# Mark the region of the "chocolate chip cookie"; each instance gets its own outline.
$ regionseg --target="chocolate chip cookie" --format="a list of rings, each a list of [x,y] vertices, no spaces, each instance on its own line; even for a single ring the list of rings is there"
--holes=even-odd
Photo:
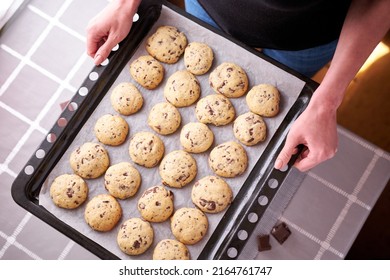
[[[133,114],[137,112],[142,108],[143,104],[143,96],[134,84],[127,82],[122,82],[117,85],[113,90],[110,96],[110,100],[113,108],[117,112],[122,115],[128,116]]]
[[[87,223],[91,228],[97,231],[105,232],[109,231],[113,229],[120,219],[122,215],[122,209],[120,205],[116,199],[112,196],[108,194],[99,194],[91,199],[87,204],[85,210],[84,216]]]
[[[190,254],[188,248],[182,243],[176,240],[172,239],[162,239],[155,247],[153,253],[153,260],[189,260],[190,258]]]
[[[130,142],[129,149],[129,154],[131,158],[136,164],[149,168],[155,167],[159,163],[162,158],[164,154],[165,149],[163,141],[158,136],[152,133],[144,131],[145,132],[139,132],[135,134],[132,138]]]
[[[64,174],[55,178],[50,187],[50,196],[55,205],[61,208],[68,209],[73,209],[77,208],[85,202],[87,198],[89,190],[86,182],[79,176],[75,174]]]
[[[181,242],[187,245],[192,245],[198,243],[206,235],[208,228],[208,221],[207,217],[200,209],[184,207],[177,210],[171,218],[171,230],[176,239]]]
[[[217,213],[222,211],[226,209],[231,203],[233,199],[233,193],[230,187],[222,178],[215,176],[206,176],[196,182],[193,187],[191,195],[192,201],[198,208],[204,212],[211,213]]]
[[[196,177],[197,171],[197,165],[195,159],[188,153],[182,150],[175,150],[166,155],[162,160],[159,168],[159,172],[162,179],[162,183],[167,186],[177,188],[181,188],[189,183]]]
[[[246,97],[246,101],[249,108],[252,112],[261,116],[266,117],[273,117],[277,115],[279,111],[280,99],[280,93],[278,89],[274,86],[269,84],[261,84],[253,87],[248,93]]]
[[[154,186],[145,190],[138,202],[137,206],[139,211],[141,215],[146,221],[153,222],[161,222],[165,221],[172,215],[174,208],[174,200],[173,193],[162,186]]]
[[[179,111],[176,107],[171,104],[167,102],[161,102],[153,106],[149,113],[148,120],[148,125],[156,132],[162,135],[168,135],[174,133],[179,127],[181,123],[181,116]]]
[[[176,27],[172,26],[160,26],[147,40],[146,45],[146,49],[149,54],[153,57],[160,61],[168,64],[172,64],[177,62],[180,58],[184,51],[187,44],[187,38],[184,33],[179,31]]]
[[[151,56],[145,55],[146,56],[141,56],[132,62],[130,66],[130,73],[134,80],[138,83],[143,87],[150,90],[157,88],[162,81],[164,77],[165,70],[162,64]]]
[[[142,254],[152,245],[154,237],[154,231],[152,227],[149,222],[141,220],[140,218],[130,218],[121,225],[117,235],[117,243],[122,252],[129,255],[138,255]]]
[[[107,145],[112,146],[116,146],[120,145],[125,141],[129,131],[129,126],[125,119],[118,115],[107,114],[100,117],[96,122],[94,127],[94,131],[95,135],[100,142]]]
[[[217,146],[210,152],[209,159],[209,165],[214,172],[218,175],[222,177],[226,177],[231,178],[238,176],[245,172],[247,168],[248,164],[248,159],[247,154],[244,148],[239,143],[232,141],[228,141]]]
[[[247,92],[249,84],[247,75],[243,68],[238,65],[234,63],[225,62],[221,64],[210,73],[209,79],[209,83],[215,92],[223,95],[230,98],[237,98],[243,96]]]
[[[198,122],[190,122],[183,126],[180,135],[180,142],[185,151],[192,153],[201,153],[207,151],[211,146],[214,140],[214,135],[211,129],[205,124]]]
[[[141,184],[141,176],[139,172],[131,163],[127,162],[120,162],[120,163],[110,166],[107,170],[104,177],[104,181],[105,187],[110,194],[115,197],[121,199],[126,199],[134,196],[137,192]]]
[[[108,153],[106,149],[101,145],[97,143],[87,142],[82,145],[72,152],[70,156],[70,165],[74,172],[81,177],[87,179],[92,179],[97,178],[104,174],[109,166],[110,162]]]
[[[168,79],[166,84],[164,88],[164,96],[167,101],[173,105],[177,107],[183,107],[190,106],[198,100],[200,96],[200,86],[199,82],[195,76],[187,70],[179,70],[171,75]]]
[[[212,124],[216,126],[222,126],[230,123],[234,120],[235,116],[235,110],[230,100],[226,97],[220,94],[211,94],[199,100],[196,105],[195,112],[197,119],[202,123],[208,124]]]
[[[210,46],[204,43],[196,42],[191,42],[186,46],[184,54],[184,62],[186,69],[190,72],[195,75],[202,75],[208,72],[212,65],[214,57],[213,51]]]
[[[233,127],[234,136],[243,144],[249,146],[257,145],[256,144],[265,140],[267,132],[266,128],[266,124],[261,116],[251,112],[247,112],[237,117],[234,122]]]

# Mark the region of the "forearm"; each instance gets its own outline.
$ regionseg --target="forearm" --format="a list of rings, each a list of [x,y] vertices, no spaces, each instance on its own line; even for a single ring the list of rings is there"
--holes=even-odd
[[[305,148],[294,165],[301,171],[305,171],[334,156],[337,149],[337,128],[336,113],[337,109],[341,103],[346,89],[349,84],[375,47],[385,35],[390,26],[390,0],[353,0],[344,23],[334,57],[330,67],[322,82],[315,92],[307,108],[292,125],[283,148],[275,162],[275,168],[279,169],[287,163],[296,150],[297,145],[303,144]]]
[[[111,2],[116,2],[117,6],[121,8],[122,12],[125,12],[129,14],[130,15],[134,15],[136,12],[138,8],[138,7],[142,1],[143,0],[114,0]]]
[[[376,46],[384,36],[390,27],[390,0],[353,0],[342,28],[337,48],[329,69],[320,86],[314,95],[311,103],[324,107],[328,110],[336,111],[343,99],[344,93],[350,82],[355,76],[363,64]]]

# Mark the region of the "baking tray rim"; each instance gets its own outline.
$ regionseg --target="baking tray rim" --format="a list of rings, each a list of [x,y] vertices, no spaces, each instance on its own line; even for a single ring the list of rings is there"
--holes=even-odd
[[[203,22],[167,1],[151,0],[144,0],[139,7],[140,20],[133,24],[131,32],[120,44],[119,50],[111,53],[109,57],[110,63],[106,66],[94,66],[91,71],[98,73],[100,77],[110,72],[110,79],[104,81],[103,85],[98,85],[86,77],[79,89],[86,86],[91,88],[87,96],[83,97],[76,93],[70,101],[80,105],[76,111],[64,110],[59,117],[69,120],[65,127],[60,127],[57,123],[53,125],[47,136],[36,149],[45,151],[44,159],[38,158],[34,153],[12,183],[11,191],[12,197],[17,204],[40,219],[70,238],[97,256],[102,259],[121,259],[114,254],[59,219],[39,204],[37,196],[41,187],[53,168],[63,155],[81,129],[90,114],[99,103],[134,52],[135,52],[144,37],[159,17],[163,5],[227,39],[259,57],[271,63],[305,82],[303,90],[285,118],[290,118],[292,122],[306,107],[314,91],[318,87],[317,83],[301,74],[249,47],[217,29]],[[276,132],[272,137],[269,146],[274,143],[273,151],[280,151],[281,146],[285,139],[287,127],[279,127],[277,131],[283,130],[282,137]],[[199,258],[209,258],[218,259],[223,257],[220,252],[212,256],[206,252],[202,252]],[[263,173],[263,177],[269,177],[272,170],[269,162]],[[297,102],[301,103],[297,111],[291,113]],[[56,135],[56,140],[52,142],[47,141],[51,135]],[[244,184],[253,177],[254,167]],[[33,172],[26,171],[30,166],[34,168]],[[289,163],[288,168],[292,166],[294,159]],[[226,219],[229,208],[222,219]],[[112,63],[112,61],[122,61],[122,63]],[[261,156],[256,165],[263,160]],[[142,17],[145,13],[149,17]],[[289,173],[285,172],[284,177]],[[93,94],[96,90],[97,94]],[[266,150],[270,150],[267,146]]]

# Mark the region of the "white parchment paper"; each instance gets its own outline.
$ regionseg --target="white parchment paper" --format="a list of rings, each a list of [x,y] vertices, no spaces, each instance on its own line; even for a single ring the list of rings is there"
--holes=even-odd
[[[265,118],[268,135],[266,141],[253,147],[245,147],[249,160],[249,166],[246,172],[239,177],[226,180],[236,195],[253,167],[264,150],[272,136],[297,98],[305,83],[299,79],[251,53],[221,36],[197,24],[167,7],[163,6],[160,17],[112,86],[86,123],[62,158],[54,168],[42,187],[39,199],[41,205],[58,218],[122,259],[152,259],[153,248],[161,240],[167,238],[175,239],[171,232],[169,221],[152,224],[155,234],[154,242],[147,252],[139,256],[128,256],[121,252],[116,242],[117,233],[121,223],[130,218],[140,216],[136,206],[139,198],[146,188],[156,185],[161,185],[161,179],[157,167],[149,169],[134,164],[141,174],[142,182],[140,189],[134,197],[119,201],[123,210],[123,215],[119,223],[112,231],[103,233],[94,231],[84,222],[84,211],[86,203],[74,210],[66,210],[56,207],[51,200],[49,194],[50,185],[56,176],[66,173],[72,173],[69,160],[70,153],[85,142],[98,142],[93,132],[94,124],[99,117],[107,113],[116,114],[109,101],[112,89],[121,82],[133,82],[143,94],[144,100],[144,107],[137,113],[125,118],[131,128],[127,141],[119,147],[107,147],[112,165],[123,161],[132,162],[128,153],[128,147],[131,136],[140,131],[153,131],[147,124],[148,113],[153,105],[164,100],[163,91],[167,78],[176,71],[184,69],[183,57],[174,65],[164,64],[165,72],[165,77],[161,85],[156,90],[147,90],[138,85],[131,77],[129,71],[129,66],[132,61],[142,55],[147,54],[144,41],[151,34],[161,25],[172,25],[185,33],[189,42],[197,41],[206,43],[212,47],[215,57],[212,69],[204,75],[197,77],[201,85],[201,97],[214,93],[208,83],[209,73],[220,64],[224,62],[232,62],[241,66],[247,73],[251,87],[261,83],[269,83],[277,86],[281,94],[281,111],[275,118]],[[194,181],[181,189],[170,188],[174,195],[175,210],[184,207],[195,207],[191,200],[191,189],[195,181],[207,175],[213,174],[207,163],[209,153],[212,148],[226,141],[235,140],[232,129],[232,124],[221,127],[209,126],[215,134],[215,140],[213,146],[205,153],[193,155],[197,162],[198,168],[198,173]],[[196,259],[225,212],[216,214],[207,214],[209,222],[209,229],[206,236],[197,244],[188,246],[192,259]],[[181,148],[179,140],[180,130],[170,136],[160,136],[165,145],[165,154]],[[104,187],[104,176],[99,178],[87,181],[89,188],[89,199],[98,194],[107,192]],[[189,122],[197,121],[195,114],[195,105],[179,109],[182,117],[182,126]],[[242,114],[249,111],[244,96],[236,99],[231,99],[236,111],[236,115]]]

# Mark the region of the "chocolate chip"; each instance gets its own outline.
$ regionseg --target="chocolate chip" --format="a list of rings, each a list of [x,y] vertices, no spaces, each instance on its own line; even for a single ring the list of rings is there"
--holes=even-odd
[[[73,189],[72,188],[68,188],[66,193],[68,197],[68,198],[72,198],[74,193]]]
[[[211,211],[212,211],[216,209],[216,205],[215,201],[209,201],[204,199],[200,199],[199,202],[200,205]]]
[[[275,226],[274,226],[271,232],[272,236],[281,244],[283,244],[291,234],[291,232],[289,228],[287,227],[286,223],[283,222],[279,224]]]
[[[150,188],[145,191],[142,196],[143,197],[144,197],[150,193],[156,193],[159,187],[157,186]]]
[[[208,210],[212,211],[216,209],[216,203],[213,201],[209,201],[207,208]]]
[[[133,247],[136,249],[140,248],[140,243],[137,239],[135,242],[134,240]]]
[[[258,250],[259,252],[269,250],[272,248],[269,242],[269,235],[262,235],[258,236]]]
[[[211,115],[214,115],[214,111],[210,105],[206,105],[206,109],[208,109],[208,113]]]

